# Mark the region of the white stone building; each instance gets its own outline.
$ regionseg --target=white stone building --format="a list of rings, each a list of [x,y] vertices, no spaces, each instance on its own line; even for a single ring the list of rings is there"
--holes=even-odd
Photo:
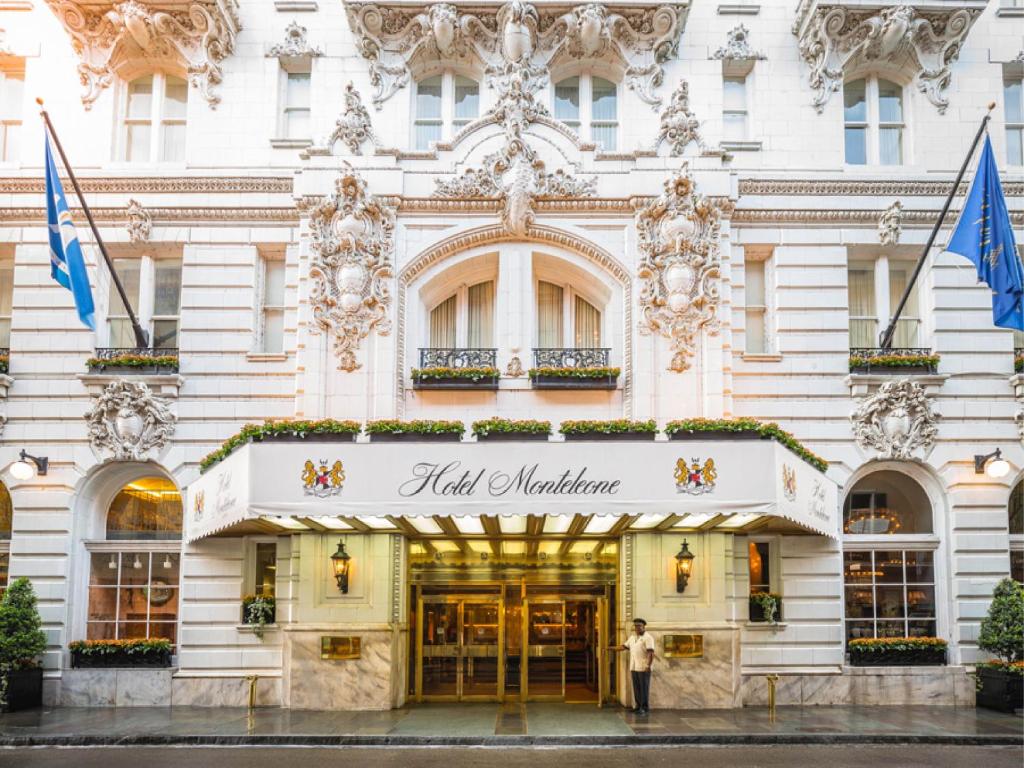
[[[46,695],[58,703],[244,704],[254,674],[261,704],[320,708],[387,708],[421,698],[521,697],[628,702],[628,675],[601,649],[641,614],[660,643],[652,694],[655,707],[726,707],[765,703],[767,674],[780,674],[779,703],[969,703],[979,627],[995,582],[1023,570],[1024,383],[1015,374],[1014,334],[992,327],[989,294],[965,259],[941,252],[954,215],[938,238],[901,321],[894,346],[926,355],[921,367],[851,372],[851,350],[876,346],[990,102],[996,102],[989,128],[1018,241],[1024,243],[1024,14],[1017,0],[832,0],[560,2],[366,3],[337,0],[0,0],[0,347],[9,348],[9,371],[0,377],[0,578],[31,577],[47,630]],[[82,210],[74,208],[99,314],[95,333],[78,323],[70,294],[50,278],[36,96],[43,98],[132,302],[166,367],[115,369],[87,362],[136,345]],[[249,422],[325,419],[460,419],[468,428],[462,443],[379,446],[354,443],[251,444],[201,474],[199,461]],[[827,476],[773,443],[723,440],[563,444],[557,428],[566,419],[674,420],[698,417],[775,421],[828,462]],[[431,455],[486,471],[537,465],[538,478],[589,469],[566,499],[556,483],[499,498],[469,486],[423,501],[400,490]],[[174,640],[174,667],[148,677],[70,669],[69,641],[149,635]],[[949,641],[948,666],[869,672],[847,665],[847,637],[934,635]],[[551,420],[550,443],[481,445],[467,425],[490,416]],[[411,371],[436,365],[497,367],[501,377],[461,389],[430,390]],[[547,389],[527,369],[544,365],[615,368],[570,389]],[[276,597],[276,619],[260,637],[242,621],[242,597],[260,592]],[[352,559],[348,592],[338,590],[329,556],[342,536]],[[321,642],[332,637],[361,640],[359,659],[321,659]],[[9,471],[21,451],[49,459],[46,473],[19,480]],[[347,479],[306,482],[304,464],[339,461]],[[975,471],[975,457],[1000,450],[1011,471],[998,479]],[[750,594],[780,594],[780,621],[760,622]],[[678,591],[675,555],[685,537],[695,558],[688,585]],[[714,492],[674,494],[711,458],[719,472],[700,477]],[[702,657],[671,656],[672,636],[703,641]]]

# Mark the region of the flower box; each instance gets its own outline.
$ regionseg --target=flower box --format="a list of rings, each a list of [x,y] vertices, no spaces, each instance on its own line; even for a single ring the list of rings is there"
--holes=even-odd
[[[654,441],[656,437],[656,432],[638,431],[626,431],[624,432],[609,433],[601,432],[591,432],[571,433],[565,434],[565,441]]]
[[[889,666],[941,666],[947,664],[947,645],[945,641],[935,638],[879,638],[875,639],[855,639],[850,641],[848,647],[851,666],[866,667]]]
[[[852,354],[849,359],[849,372],[862,374],[875,373],[899,375],[908,374],[936,374],[941,356],[929,354]]]
[[[122,354],[111,357],[92,357],[87,360],[87,366],[89,373],[94,373],[138,375],[152,375],[177,373],[179,369],[179,358],[175,355]]]
[[[767,620],[764,607],[760,601],[751,596],[749,600],[749,604],[748,621],[752,623],[768,623]],[[781,597],[776,597],[776,610],[773,623],[778,623],[782,621],[782,613],[783,603]]]
[[[561,423],[559,432],[564,435],[566,441],[653,441],[658,433],[655,420],[635,421],[624,419],[612,420],[568,420]]]
[[[528,372],[532,387],[536,389],[589,389],[604,390],[615,389],[620,372],[620,368],[608,367],[548,367],[531,368]]]
[[[551,430],[551,422],[536,420],[510,420],[496,417],[473,422],[472,431],[479,441],[503,442],[518,441],[547,441]]]
[[[390,419],[369,421],[365,429],[371,442],[459,442],[465,430],[464,422],[459,421],[427,420],[403,421]]]
[[[772,422],[764,423],[752,418],[719,419],[692,418],[668,422],[664,430],[671,440],[743,440],[766,439],[774,440],[823,473],[828,470],[828,462],[805,447],[791,434]]]
[[[5,701],[2,712],[13,712],[42,706],[43,676],[43,671],[42,667],[11,670],[4,675],[4,683],[6,687],[5,696]]]
[[[434,368],[412,369],[413,388],[419,390],[498,390],[500,373],[496,368],[488,367],[465,367],[461,368]]]
[[[1016,710],[1024,708],[1024,667],[1001,664],[979,665],[976,672],[977,683],[976,706],[1013,714]]]
[[[179,369],[177,364],[171,365],[150,365],[146,366],[124,365],[96,365],[90,364],[88,367],[88,373],[95,374],[142,375],[165,375],[178,373]]]
[[[165,668],[171,666],[171,653],[169,649],[161,650],[128,652],[121,650],[99,654],[73,650],[71,651],[72,668]]]
[[[546,434],[530,432],[519,432],[514,431],[510,432],[491,433],[484,435],[477,435],[478,442],[504,442],[527,441],[547,441],[550,435]]]
[[[358,436],[358,432],[351,433],[321,432],[300,434],[293,432],[281,432],[252,436],[252,442],[284,443],[311,442],[337,443],[342,442],[355,442]]]
[[[378,433],[369,435],[370,442],[377,443],[416,442],[426,442],[430,443],[447,442],[458,442],[462,439],[460,433],[427,433],[405,432],[397,432],[393,433]]]
[[[715,431],[695,431],[682,430],[669,433],[669,440],[674,441],[698,441],[702,440],[731,441],[769,439],[771,438],[756,431],[750,430],[731,431],[727,430]]]
[[[354,442],[362,428],[359,422],[324,419],[315,421],[297,420],[270,422],[261,425],[247,424],[237,433],[222,443],[221,447],[204,457],[200,463],[200,471],[204,472],[226,458],[236,449],[250,442]]]

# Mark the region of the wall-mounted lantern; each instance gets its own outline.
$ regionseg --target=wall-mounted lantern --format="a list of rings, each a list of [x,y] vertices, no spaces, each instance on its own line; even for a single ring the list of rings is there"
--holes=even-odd
[[[676,591],[681,594],[685,591],[691,574],[693,561],[695,557],[693,553],[689,550],[687,541],[685,538],[680,550],[675,557],[676,563]]]
[[[1008,462],[1001,457],[1001,450],[997,448],[996,450],[988,454],[974,456],[975,474],[985,474],[994,479],[1002,478],[1010,472],[1010,466]]]
[[[343,594],[347,594],[349,589],[349,573],[351,560],[351,556],[345,551],[344,541],[340,539],[337,551],[331,555],[333,569],[339,591]]]
[[[41,476],[47,475],[48,467],[48,457],[38,457],[27,454],[26,450],[21,450],[19,460],[11,465],[9,469],[11,476],[19,480],[29,480],[37,474]]]

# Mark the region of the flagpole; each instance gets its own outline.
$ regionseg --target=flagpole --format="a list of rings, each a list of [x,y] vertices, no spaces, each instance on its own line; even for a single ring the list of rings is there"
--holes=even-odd
[[[81,205],[122,302],[131,321],[138,349],[147,349],[149,345],[147,335],[141,327],[129,301],[125,291],[96,225],[92,215],[56,132],[45,109],[41,98],[37,98],[36,102],[40,107],[40,114],[52,138]]]
[[[899,318],[909,298],[941,227],[955,195],[991,118],[991,113],[997,104],[993,101],[989,103],[987,113],[983,118],[969,151],[952,185],[944,205],[927,241],[890,322],[880,338],[880,347],[883,353],[890,349],[893,338]]]

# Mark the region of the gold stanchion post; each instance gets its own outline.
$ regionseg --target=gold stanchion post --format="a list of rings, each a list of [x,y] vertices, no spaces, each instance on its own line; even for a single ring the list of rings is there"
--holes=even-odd
[[[770,721],[774,722],[776,711],[776,684],[779,678],[777,674],[768,674],[766,677],[768,688],[768,705]]]

